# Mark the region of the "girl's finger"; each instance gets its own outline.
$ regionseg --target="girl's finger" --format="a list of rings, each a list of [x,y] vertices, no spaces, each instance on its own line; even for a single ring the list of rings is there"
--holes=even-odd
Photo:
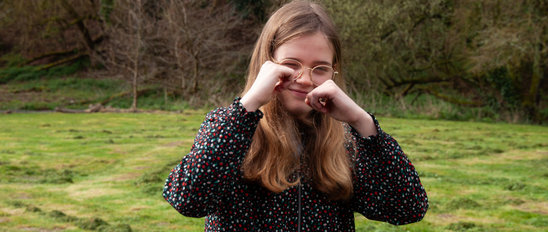
[[[326,102],[324,97],[318,97],[314,94],[310,94],[307,98],[308,103],[311,107],[317,111],[323,112],[324,113],[327,111],[325,105]],[[321,99],[323,99],[324,103],[323,104]]]
[[[327,103],[327,99],[323,97],[319,97],[321,98],[318,98],[318,102],[324,107],[325,107]]]
[[[322,98],[320,97],[315,99],[314,99],[313,103],[314,102],[317,109],[323,112],[325,108],[325,106],[326,105],[322,104]]]
[[[275,88],[282,87],[284,81],[282,80],[278,80],[276,84],[275,83]]]

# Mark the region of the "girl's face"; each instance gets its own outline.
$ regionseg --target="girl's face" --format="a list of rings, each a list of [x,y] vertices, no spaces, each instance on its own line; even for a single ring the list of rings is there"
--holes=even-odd
[[[274,51],[274,59],[279,62],[286,59],[291,59],[299,61],[304,67],[304,71],[301,77],[291,81],[285,81],[282,85],[278,97],[283,105],[290,114],[297,118],[305,119],[312,108],[305,103],[305,99],[308,92],[312,91],[317,86],[312,82],[309,69],[319,65],[324,65],[333,66],[332,62],[334,53],[327,38],[321,32],[317,32],[313,34],[301,36],[291,40],[283,44]]]

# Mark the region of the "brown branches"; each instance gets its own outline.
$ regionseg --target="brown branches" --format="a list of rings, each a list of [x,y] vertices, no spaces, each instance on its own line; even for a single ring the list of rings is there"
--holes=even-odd
[[[447,82],[450,80],[438,77],[432,76],[428,76],[428,77],[412,79],[401,79],[395,80],[397,79],[391,79],[391,82],[385,82],[384,81],[386,90],[390,90],[394,88],[400,87],[406,85],[408,85],[407,89],[408,88],[410,88],[418,84],[427,84],[434,83]]]
[[[435,90],[430,88],[423,88],[420,90],[431,95],[437,98],[450,103],[461,106],[474,107],[478,107],[485,106],[485,103],[481,101],[476,101],[463,99],[448,95]]]
[[[85,43],[90,51],[94,51],[95,44],[92,38],[88,29],[85,25],[83,19],[73,7],[72,5],[67,2],[67,0],[60,0],[61,4],[75,22],[79,31],[80,32]]]

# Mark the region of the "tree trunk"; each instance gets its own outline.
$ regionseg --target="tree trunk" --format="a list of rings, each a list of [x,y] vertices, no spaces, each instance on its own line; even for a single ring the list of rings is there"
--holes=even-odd
[[[89,55],[85,53],[80,53],[82,54],[76,54],[70,57],[59,60],[42,66],[38,69],[41,70],[45,70],[67,63],[75,61],[83,57],[85,57]]]
[[[84,24],[83,19],[81,16],[80,17],[74,8],[73,8],[71,4],[66,1],[68,0],[62,0],[61,2],[64,9],[76,20],[76,24],[78,28],[80,33],[81,33],[86,44],[89,50],[90,55],[95,48],[95,45],[93,39],[92,39],[88,29]]]
[[[131,110],[134,111],[137,109],[137,74],[135,71],[134,73],[132,85],[133,100],[132,103]]]
[[[193,94],[197,92],[198,90],[198,85],[199,67],[199,60],[198,55],[196,52],[194,55],[194,62],[193,77],[192,90],[191,90]]]
[[[476,101],[470,100],[461,99],[447,95],[441,93],[435,90],[427,88],[423,88],[422,91],[442,100],[456,105],[470,107],[481,107],[485,105],[485,103],[480,101]]]
[[[530,85],[526,95],[523,102],[523,105],[529,116],[534,122],[540,122],[540,116],[538,111],[538,107],[536,103],[536,100],[538,96],[538,91],[541,80],[543,76],[543,72],[541,63],[540,50],[536,49],[533,57],[532,74]]]
[[[131,109],[131,111],[136,112],[137,110],[138,88],[139,62],[141,58],[140,53],[142,42],[142,24],[141,19],[137,17],[142,15],[142,5],[140,0],[136,2],[137,7],[137,16],[135,17],[136,23],[135,21],[136,27],[136,35],[134,55],[133,60],[134,60],[132,84],[133,99]]]
[[[168,103],[168,99],[167,86],[166,88],[165,83],[163,88],[164,92],[164,104],[166,107]]]

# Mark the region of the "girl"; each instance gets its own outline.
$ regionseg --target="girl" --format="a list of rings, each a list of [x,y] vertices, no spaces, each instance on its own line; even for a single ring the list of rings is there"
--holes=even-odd
[[[205,231],[233,230],[244,231],[354,231],[354,212],[358,212],[370,219],[384,221],[397,225],[415,222],[423,218],[428,207],[427,197],[414,167],[393,138],[381,130],[377,121],[344,93],[344,81],[341,75],[341,45],[333,24],[324,10],[319,5],[304,1],[297,1],[287,4],[274,13],[264,27],[253,52],[247,78],[247,84],[241,98],[236,98],[230,107],[216,109],[208,114],[199,131],[191,150],[171,172],[164,187],[163,196],[181,214],[192,217],[205,217]]]

